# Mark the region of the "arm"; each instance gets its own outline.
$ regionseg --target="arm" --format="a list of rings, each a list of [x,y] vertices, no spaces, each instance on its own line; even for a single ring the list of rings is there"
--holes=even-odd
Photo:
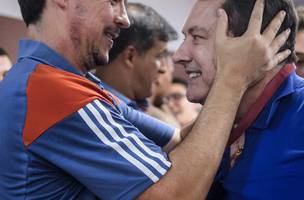
[[[144,113],[134,109],[123,102],[121,102],[120,107],[124,117],[126,119],[133,125],[145,136],[154,142],[159,146],[161,146],[164,152],[168,153],[171,151],[181,142],[182,138],[186,136],[193,125],[193,123],[185,127],[181,130],[177,128],[173,128],[173,127],[155,118]]]
[[[171,144],[177,144],[178,142],[177,140],[179,136],[179,130],[159,120],[140,111],[136,110],[122,102],[121,101],[120,106],[119,106],[124,117],[127,120],[135,126],[140,132],[159,146],[163,147],[163,148],[167,153],[170,148]]]
[[[185,126],[181,129],[176,129],[171,139],[163,148],[163,150],[167,153],[171,152],[174,148],[178,146],[178,144],[179,144],[184,140],[191,130],[193,128],[195,121],[193,121]]]
[[[190,132],[183,142],[170,153],[169,156],[172,163],[172,167],[162,179],[147,190],[139,199],[203,199],[207,193],[218,166],[228,139],[232,124],[241,98],[246,88],[237,89],[226,86],[226,81],[219,78],[215,83],[211,90],[205,106],[201,112]]]
[[[227,30],[227,16],[223,13],[218,23],[217,34],[217,75],[206,102],[202,111],[185,139],[169,154],[172,164],[171,168],[166,175],[139,197],[140,200],[153,199],[202,199],[206,196],[218,166],[227,142],[233,121],[243,94],[250,85],[260,78],[263,73],[272,68],[289,55],[288,51],[277,54],[275,53],[280,49],[277,47],[282,45],[288,37],[288,33],[284,33],[275,39],[273,39],[278,28],[284,17],[283,15],[279,15],[265,34],[260,35],[260,27],[264,5],[262,0],[258,0],[253,13],[248,30],[244,36],[237,38],[230,38],[224,34]],[[258,58],[255,63],[248,62],[252,60],[247,56],[253,54],[258,54]],[[274,32],[273,36],[268,31]]]

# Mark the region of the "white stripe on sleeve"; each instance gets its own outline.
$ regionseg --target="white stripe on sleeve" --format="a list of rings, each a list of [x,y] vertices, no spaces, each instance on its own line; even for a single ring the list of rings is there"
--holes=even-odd
[[[111,147],[123,157],[135,166],[140,170],[148,177],[154,182],[157,182],[159,179],[155,174],[139,161],[135,158],[129,154],[118,144],[114,142],[111,142],[104,134],[94,123],[87,114],[84,109],[80,109],[78,112],[79,114],[85,122],[96,135],[103,143]]]
[[[111,121],[109,118],[108,114],[111,114],[108,112],[109,113],[105,113],[107,119],[110,121],[111,125],[110,125],[106,122],[104,120],[100,113],[97,110],[92,104],[88,104],[87,107],[89,109],[101,126],[103,126],[116,142],[123,142],[128,148],[131,151],[138,156],[147,163],[149,164],[155,169],[162,175],[164,175],[165,174],[167,170],[166,170],[162,167],[155,161],[146,156],[127,138],[127,136],[134,138],[136,136],[133,134],[126,134],[128,135],[122,134],[126,137],[123,138],[120,138],[116,132],[111,126],[114,126],[118,123],[112,123],[113,119]],[[119,130],[122,132],[120,129]]]
[[[170,162],[166,160],[166,158],[162,155],[153,151],[144,144],[135,134],[131,134],[127,133],[123,127],[121,125],[114,121],[114,120],[107,108],[106,108],[97,100],[95,100],[96,105],[104,112],[107,117],[107,118],[112,125],[117,127],[120,131],[125,137],[132,137],[141,148],[148,154],[153,157],[158,159],[164,163],[168,168],[169,166],[170,168],[171,164]]]

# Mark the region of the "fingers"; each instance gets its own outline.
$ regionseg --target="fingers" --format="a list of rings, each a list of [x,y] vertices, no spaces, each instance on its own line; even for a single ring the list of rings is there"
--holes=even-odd
[[[227,38],[228,22],[228,17],[226,13],[223,9],[219,9],[217,13],[218,13],[218,16],[216,30],[216,41],[222,41],[226,39]]]
[[[288,49],[275,55],[273,59],[270,59],[272,60],[268,63],[267,70],[270,70],[276,67],[277,66],[288,57],[291,53],[292,52]]]
[[[264,37],[267,43],[270,44],[273,40],[278,32],[283,22],[286,15],[286,12],[284,11],[280,11],[272,21],[268,27],[266,29],[263,34]]]
[[[273,55],[275,55],[285,43],[287,40],[289,36],[291,31],[289,30],[291,29],[287,29],[275,38],[270,45],[271,50],[272,50]]]
[[[256,34],[256,33],[260,34],[261,26],[262,28],[263,15],[265,4],[264,0],[256,0],[256,2],[253,10],[251,16],[249,23],[248,28],[246,33],[251,34]]]

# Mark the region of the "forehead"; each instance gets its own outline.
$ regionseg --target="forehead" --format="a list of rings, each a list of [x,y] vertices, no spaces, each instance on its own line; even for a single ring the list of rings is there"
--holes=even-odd
[[[203,29],[208,30],[214,26],[217,18],[217,14],[216,13],[218,9],[219,8],[220,8],[224,1],[225,0],[198,0],[193,7],[185,23],[183,30],[184,33],[193,31],[197,29]]]

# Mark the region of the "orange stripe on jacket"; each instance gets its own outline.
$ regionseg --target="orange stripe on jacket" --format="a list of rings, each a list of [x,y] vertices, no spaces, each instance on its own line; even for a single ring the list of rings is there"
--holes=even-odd
[[[23,132],[23,142],[25,146],[29,145],[45,132],[48,129],[57,123],[86,105],[96,99],[100,99],[114,106],[113,99],[107,91],[100,89],[97,85],[82,77],[50,66],[39,64],[29,78],[27,88],[27,110],[25,124]]]

